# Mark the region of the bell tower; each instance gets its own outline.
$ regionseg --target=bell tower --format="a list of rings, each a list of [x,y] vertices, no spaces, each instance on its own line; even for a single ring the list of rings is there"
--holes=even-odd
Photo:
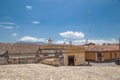
[[[52,43],[52,39],[50,37],[48,40],[48,44],[51,45]]]

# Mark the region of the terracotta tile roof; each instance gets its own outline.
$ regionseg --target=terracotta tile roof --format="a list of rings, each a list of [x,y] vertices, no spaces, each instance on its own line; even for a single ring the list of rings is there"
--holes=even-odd
[[[5,52],[7,49],[9,54],[13,54],[22,53],[20,54],[24,53],[22,54],[31,53],[36,53],[36,52],[40,46],[45,47],[49,46],[50,45],[45,45],[31,44],[22,44],[8,43],[0,43],[0,53],[3,52]],[[94,45],[90,46],[86,46],[84,47],[85,49],[85,51],[96,51],[94,52],[101,51],[119,51],[119,46],[117,45],[100,45],[102,46],[98,45]],[[54,44],[54,46],[53,44],[51,48],[64,49],[64,47],[68,47],[70,45],[60,45]]]
[[[0,51],[1,51],[5,52],[7,49],[9,54],[22,53],[20,54],[25,53],[34,53],[38,50],[39,46],[40,45],[34,44],[22,44],[8,43],[0,43]]]
[[[11,54],[20,54],[18,53],[22,54],[31,53],[36,53],[39,48],[43,49],[44,51],[44,49],[47,50],[64,50],[69,49],[69,46],[71,45],[67,45],[55,44],[50,45],[44,44],[46,45],[31,44],[24,44],[10,43],[0,43],[0,53],[4,52],[2,53],[6,52],[7,49],[8,51],[8,53]],[[75,46],[74,44],[74,47],[81,47],[79,46]],[[82,47],[84,48],[83,45]]]
[[[115,45],[93,45],[91,46],[85,46],[85,51],[96,51],[94,52],[101,51],[119,51],[119,46]]]

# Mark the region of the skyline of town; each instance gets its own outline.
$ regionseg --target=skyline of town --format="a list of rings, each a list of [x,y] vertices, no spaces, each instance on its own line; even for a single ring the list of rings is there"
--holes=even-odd
[[[64,42],[68,43],[70,40],[75,44],[84,44],[86,41],[87,38],[89,42],[93,42],[97,44],[108,43],[114,43],[118,42],[118,39],[120,35],[120,8],[120,1],[118,0],[105,0],[107,1],[101,0],[74,0],[76,1],[70,0],[33,0],[22,0],[18,1],[14,0],[10,1],[6,0],[1,0],[0,3],[0,12],[1,10],[0,17],[0,42],[15,42],[19,41],[38,42],[42,42],[46,43],[50,36],[52,39],[54,44],[63,44]]]

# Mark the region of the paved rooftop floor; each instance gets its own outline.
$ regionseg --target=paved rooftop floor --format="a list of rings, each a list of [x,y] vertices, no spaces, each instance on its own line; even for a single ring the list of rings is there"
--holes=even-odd
[[[47,65],[39,64],[15,64],[11,65],[0,65],[0,80],[120,80],[120,66],[94,66],[96,65],[92,66],[65,66],[55,67]]]

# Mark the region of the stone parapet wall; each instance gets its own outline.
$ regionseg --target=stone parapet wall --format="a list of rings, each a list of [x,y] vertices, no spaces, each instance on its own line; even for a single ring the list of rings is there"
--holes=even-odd
[[[0,58],[0,65],[7,64],[6,59],[2,58],[1,60]]]
[[[4,57],[3,59],[0,59],[0,65],[9,64],[17,64],[30,63],[35,63],[36,59],[37,58],[9,58],[7,61]]]
[[[23,63],[21,64],[26,63],[34,63],[36,59],[37,58],[10,58],[8,63],[11,64],[20,64]]]

